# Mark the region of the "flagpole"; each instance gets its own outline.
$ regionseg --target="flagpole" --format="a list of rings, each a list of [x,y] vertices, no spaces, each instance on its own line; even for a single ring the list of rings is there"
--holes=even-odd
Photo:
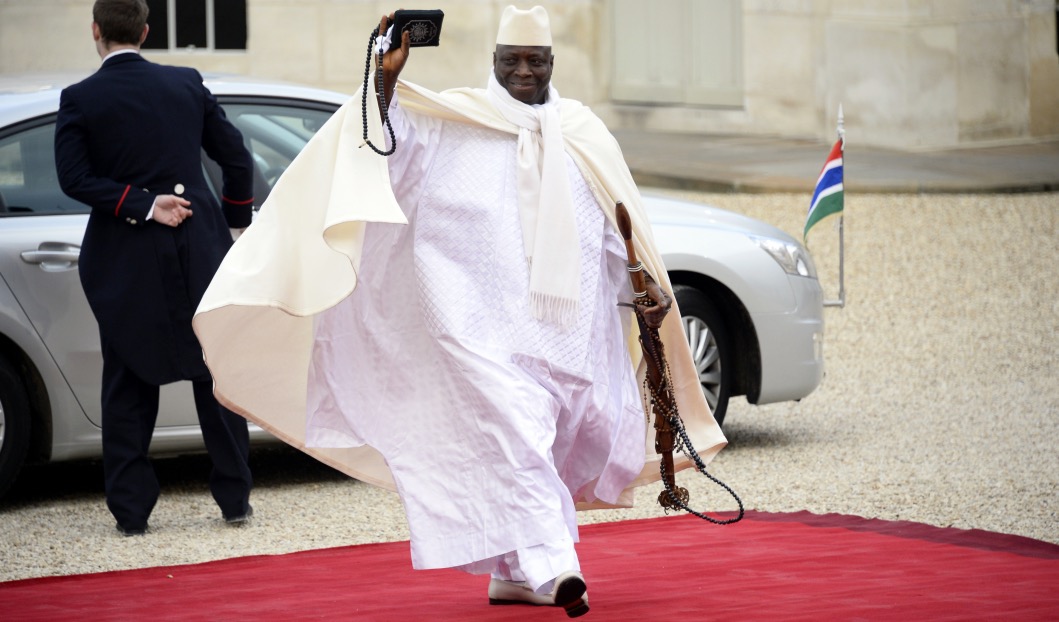
[[[839,248],[840,252],[839,261],[839,296],[837,300],[825,300],[822,306],[844,308],[845,300],[844,273],[844,208],[839,215],[838,227],[839,233]],[[841,145],[843,168],[845,168],[845,154],[844,152],[845,142],[844,118],[842,104],[840,103],[838,108],[837,135]]]

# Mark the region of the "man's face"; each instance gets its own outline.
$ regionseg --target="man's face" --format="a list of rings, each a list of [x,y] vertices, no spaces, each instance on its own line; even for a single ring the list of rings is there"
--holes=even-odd
[[[513,98],[527,104],[540,104],[545,102],[554,62],[554,57],[551,53],[551,47],[539,46],[521,46],[497,45],[493,58],[494,72],[497,80]]]

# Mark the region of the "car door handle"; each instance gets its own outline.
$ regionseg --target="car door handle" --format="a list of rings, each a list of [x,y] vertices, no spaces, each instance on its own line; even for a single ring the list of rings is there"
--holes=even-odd
[[[58,242],[42,242],[37,250],[28,250],[21,253],[21,259],[27,263],[40,265],[45,271],[57,271],[74,268],[78,263],[80,250],[80,246]]]

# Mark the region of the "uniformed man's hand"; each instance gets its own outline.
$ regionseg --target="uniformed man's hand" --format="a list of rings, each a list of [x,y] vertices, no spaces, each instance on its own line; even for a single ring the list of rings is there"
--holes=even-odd
[[[176,195],[158,195],[155,200],[152,219],[159,223],[173,227],[177,227],[187,218],[193,215],[193,211],[187,208],[191,202]]]
[[[645,308],[643,312],[644,319],[648,326],[654,328],[659,328],[672,306],[672,299],[649,274],[646,277],[646,289],[648,297],[655,302],[654,306]]]

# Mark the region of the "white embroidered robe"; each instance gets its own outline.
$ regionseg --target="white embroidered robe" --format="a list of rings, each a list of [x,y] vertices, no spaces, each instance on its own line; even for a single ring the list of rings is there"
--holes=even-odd
[[[388,318],[408,311],[410,303],[461,294],[455,289],[401,290],[418,282],[415,262],[380,263],[369,244],[388,244],[374,229],[413,241],[416,234],[399,232],[409,221],[393,194],[388,161],[363,146],[360,92],[317,132],[277,183],[254,222],[227,254],[196,312],[193,325],[214,379],[217,400],[291,445],[361,481],[395,489],[395,470],[430,471],[430,451],[442,447],[465,471],[442,474],[452,489],[478,484],[492,487],[482,493],[499,507],[515,499],[505,483],[482,476],[493,464],[486,456],[514,456],[514,449],[495,439],[514,438],[532,443],[533,434],[510,437],[497,424],[518,421],[544,431],[538,445],[552,444],[550,426],[557,426],[551,464],[559,465],[558,475],[537,479],[540,460],[507,474],[515,482],[543,481],[544,487],[522,486],[537,506],[553,512],[550,527],[498,538],[489,532],[468,538],[482,546],[465,554],[426,541],[423,564],[446,564],[459,559],[483,559],[501,549],[534,541],[544,532],[571,530],[570,509],[560,487],[577,488],[577,508],[607,506],[585,494],[607,499],[611,488],[620,485],[624,468],[646,459],[641,471],[618,498],[617,505],[631,505],[633,487],[659,481],[658,462],[643,407],[637,409],[639,459],[627,461],[617,437],[596,433],[596,426],[607,425],[619,437],[628,414],[599,417],[580,407],[586,399],[596,406],[618,398],[611,377],[607,390],[553,392],[557,368],[544,369],[533,356],[514,357],[487,383],[479,385],[475,374],[439,377],[432,368],[408,382],[401,367],[376,375],[383,393],[432,391],[443,397],[471,387],[460,399],[504,404],[539,416],[549,398],[552,412],[542,421],[476,419],[476,439],[494,439],[484,448],[462,443],[466,456],[456,456],[462,428],[433,426],[432,435],[399,422],[382,407],[357,419],[355,430],[335,406],[323,403],[330,393],[314,391],[312,413],[308,413],[310,368],[315,356],[314,383],[345,384],[349,372],[338,365],[321,366],[326,347],[340,347],[334,331],[324,344],[314,326],[322,322],[359,321],[405,333],[410,328]],[[671,291],[639,194],[613,137],[587,108],[572,100],[561,100],[565,153],[575,161],[582,178],[571,177],[581,194],[585,181],[609,224],[614,222],[614,202],[623,201],[629,210],[638,257],[666,290]],[[707,408],[675,306],[659,330],[666,347],[675,396],[688,434],[701,457],[708,462],[727,443]],[[419,325],[417,337],[432,345],[432,352],[390,351],[392,342],[375,330],[364,352],[376,347],[391,360],[428,356],[455,365],[490,362],[480,349],[477,306],[467,304],[459,313],[428,311],[433,323]],[[514,141],[518,128],[498,116],[479,89],[455,89],[437,94],[409,83],[398,82],[402,106],[428,116],[495,130]],[[604,287],[617,249],[604,224],[596,234],[601,264],[581,267]],[[538,348],[538,355],[552,346],[546,338],[532,344],[529,328],[520,325],[497,342],[501,347]],[[444,519],[473,514],[461,500],[429,507]],[[644,368],[633,324],[625,347],[641,379]],[[384,143],[377,107],[368,105],[368,131],[374,144]],[[475,286],[508,290],[515,281],[476,273]],[[527,525],[525,511],[509,522],[501,514],[482,519],[478,526],[489,530],[506,523]],[[602,309],[608,294],[583,294],[582,310]],[[328,312],[347,303],[365,305],[365,314]],[[521,394],[505,392],[507,379],[517,380],[534,405]],[[442,473],[416,473],[416,485],[426,486]],[[588,360],[598,362],[613,356],[592,350],[599,344],[589,343]],[[517,448],[525,455],[543,456],[546,452],[538,446]],[[360,303],[350,298],[362,287],[375,287]],[[399,456],[391,470],[379,449]],[[378,278],[369,275],[375,268],[403,278]],[[463,340],[455,344],[438,330],[448,330]],[[600,380],[591,363],[579,369]],[[675,455],[678,470],[690,465],[683,457]],[[493,302],[516,297],[489,293]],[[604,454],[613,462],[589,464]],[[432,422],[425,413],[417,415],[417,423]],[[487,328],[496,336],[504,331],[495,324]],[[627,276],[611,275],[611,287]],[[357,443],[369,438],[385,447]],[[447,402],[433,412],[456,408]],[[439,241],[432,252],[445,256]],[[374,101],[373,81],[366,100]],[[592,212],[582,208],[578,222]],[[572,455],[585,448],[588,458]],[[320,379],[319,374],[348,374]],[[581,484],[597,474],[600,481]],[[568,390],[578,382],[563,380]]]
[[[615,303],[631,298],[623,243],[606,218],[573,161],[566,158],[581,249],[581,304],[577,321],[566,329],[530,316],[529,279],[517,202],[516,135],[409,113],[393,108],[398,149],[389,161],[391,183],[409,225],[374,223],[366,228],[358,287],[351,296],[316,318],[308,389],[307,444],[328,447],[368,444],[382,452],[406,507],[415,568],[460,566],[552,540],[567,532],[576,541],[574,497],[613,503],[644,466],[644,417],[626,344],[628,311]]]

